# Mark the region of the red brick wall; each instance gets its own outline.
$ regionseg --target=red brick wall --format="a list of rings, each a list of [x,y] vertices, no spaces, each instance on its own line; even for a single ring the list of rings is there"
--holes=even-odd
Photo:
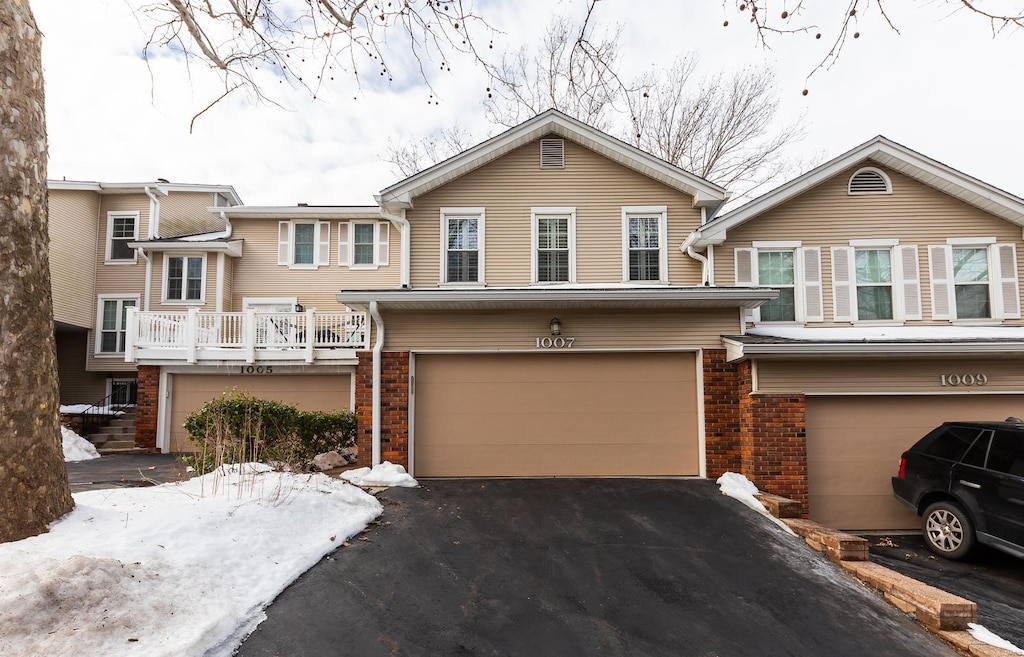
[[[409,352],[382,352],[381,408],[381,460],[399,464],[409,468],[408,422],[409,418]],[[358,428],[357,441],[359,466],[369,466],[372,462],[372,352],[360,352],[356,378],[356,403],[358,418]]]
[[[806,437],[806,405],[804,395],[751,395],[752,385],[751,362],[740,363],[738,374],[740,396],[739,405],[741,420],[740,434],[741,472],[762,491],[790,498],[800,503],[803,516],[808,514],[808,495]]]
[[[145,448],[156,451],[156,446],[157,417],[159,401],[159,390],[160,366],[139,365],[138,370],[138,383],[136,407],[135,436],[135,447],[140,448]]]
[[[727,471],[739,472],[741,468],[740,447],[740,420],[737,365],[726,362],[726,351],[722,349],[705,349],[703,353],[703,364],[705,439],[707,466],[707,477],[715,479]]]

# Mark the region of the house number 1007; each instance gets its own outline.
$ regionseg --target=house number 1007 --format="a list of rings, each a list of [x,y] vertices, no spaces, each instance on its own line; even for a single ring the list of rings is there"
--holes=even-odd
[[[559,336],[560,337],[546,337],[536,338],[536,348],[551,349],[568,349],[572,348],[575,338],[569,337],[568,338]]]

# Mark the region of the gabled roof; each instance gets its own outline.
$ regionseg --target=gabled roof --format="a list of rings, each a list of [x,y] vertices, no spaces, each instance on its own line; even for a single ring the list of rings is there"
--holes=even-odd
[[[171,192],[218,193],[227,195],[236,206],[243,203],[232,185],[222,185],[179,183],[171,183],[161,180],[149,182],[109,182],[54,180],[47,180],[47,189],[52,190],[90,191],[102,194],[136,194],[143,193],[147,187],[159,194],[166,195]]]
[[[727,198],[727,190],[553,109],[550,109],[492,138],[383,190],[375,198],[384,209],[394,211],[412,207],[414,199],[478,168],[522,146],[547,135],[553,134],[563,137],[670,187],[694,196],[694,206],[717,207]]]
[[[1024,200],[879,135],[832,160],[721,216],[713,219],[693,233],[687,243],[698,248],[724,242],[729,229],[743,224],[819,185],[845,170],[858,164],[869,161],[898,172],[1005,220],[1024,226]]]

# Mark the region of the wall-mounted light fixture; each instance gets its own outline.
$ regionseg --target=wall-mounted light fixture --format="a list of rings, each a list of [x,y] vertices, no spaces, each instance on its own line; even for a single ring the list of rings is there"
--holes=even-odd
[[[305,310],[303,305],[298,303],[296,303],[294,307],[294,311],[297,313],[301,313]]]
[[[553,336],[557,336],[561,335],[561,324],[559,318],[553,318],[550,322],[550,334]]]

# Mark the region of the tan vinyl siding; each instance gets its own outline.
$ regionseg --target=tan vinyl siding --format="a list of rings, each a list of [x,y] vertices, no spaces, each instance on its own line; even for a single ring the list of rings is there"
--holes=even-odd
[[[145,261],[139,257],[134,263],[104,264],[107,234],[107,213],[113,211],[139,212],[139,223],[138,238],[143,241],[149,237],[149,200],[144,194],[132,195],[110,195],[102,197],[99,220],[99,238],[97,242],[97,256],[96,260],[97,270],[96,294],[131,293],[141,293],[144,287],[145,273]]]
[[[481,207],[485,209],[485,283],[489,286],[519,286],[531,283],[531,207],[576,207],[576,246],[577,282],[587,284],[622,282],[622,206],[667,206],[669,227],[666,241],[670,282],[677,285],[700,285],[701,266],[678,250],[678,246],[700,222],[700,210],[692,207],[692,198],[566,140],[564,169],[539,169],[539,142],[530,143],[415,200],[415,208],[406,215],[411,224],[411,280],[413,287],[436,287],[440,284],[441,260],[440,213],[441,207]]]
[[[821,247],[822,280],[825,323],[833,323],[833,300],[830,246],[848,246],[851,239],[897,239],[901,245],[917,245],[921,287],[923,321],[914,323],[931,323],[931,298],[927,244],[946,244],[947,238],[994,237],[999,241],[1017,244],[1018,273],[1024,272],[1024,245],[1021,240],[1021,227],[996,217],[897,172],[872,164],[885,171],[891,180],[893,193],[881,195],[847,195],[847,184],[851,175],[864,165],[853,167],[783,205],[728,232],[728,238],[724,245],[714,247],[715,285],[733,285],[735,280],[734,249],[748,247],[757,240],[800,241],[804,247]],[[1011,320],[1004,323],[1021,324],[1022,320]]]
[[[160,201],[160,237],[167,238],[222,231],[226,223],[217,215],[207,210],[214,205],[214,194],[210,192],[171,192],[165,197],[158,197]]]
[[[228,312],[234,310],[232,306],[232,298],[234,282],[234,273],[238,260],[224,256],[223,275],[224,284],[223,289],[223,311]],[[216,269],[214,269],[214,275],[216,278]]]
[[[397,288],[400,283],[401,241],[398,229],[392,225],[389,231],[389,265],[375,269],[351,269],[338,265],[338,221],[331,221],[330,264],[314,270],[289,269],[286,265],[278,265],[278,219],[234,220],[232,239],[243,239],[243,257],[229,262],[234,268],[230,293],[230,306],[224,310],[241,311],[244,297],[295,297],[306,307],[325,312],[341,311],[342,307],[336,300],[337,292],[344,290]]]
[[[896,360],[888,358],[868,359],[844,359],[819,361],[795,360],[791,361],[757,360],[757,391],[761,393],[799,393],[816,394],[839,393],[884,393],[889,394],[916,393],[969,394],[976,395],[1009,392],[1024,392],[1024,361],[1016,359],[937,358],[933,360]],[[948,385],[950,375],[974,375],[975,385]],[[977,383],[978,374],[984,374],[988,381],[982,386]],[[942,385],[942,375],[947,375],[947,386]]]
[[[49,219],[49,256],[54,317],[54,321],[90,329],[95,323],[95,293],[96,271],[95,254],[99,237],[98,222],[100,199],[98,194],[88,191],[54,190],[48,193]]]
[[[390,351],[418,350],[483,351],[503,350],[516,351],[560,351],[537,349],[536,338],[550,337],[549,321],[557,315],[562,325],[562,338],[575,338],[571,350],[624,350],[702,348],[721,348],[721,334],[736,331],[739,322],[737,310],[690,312],[585,312],[576,310],[539,311],[411,312],[391,312],[384,315],[386,349]]]
[[[60,396],[60,404],[93,403],[106,396],[106,375],[86,371],[87,352],[91,348],[88,333],[84,331],[57,331],[56,342]]]

